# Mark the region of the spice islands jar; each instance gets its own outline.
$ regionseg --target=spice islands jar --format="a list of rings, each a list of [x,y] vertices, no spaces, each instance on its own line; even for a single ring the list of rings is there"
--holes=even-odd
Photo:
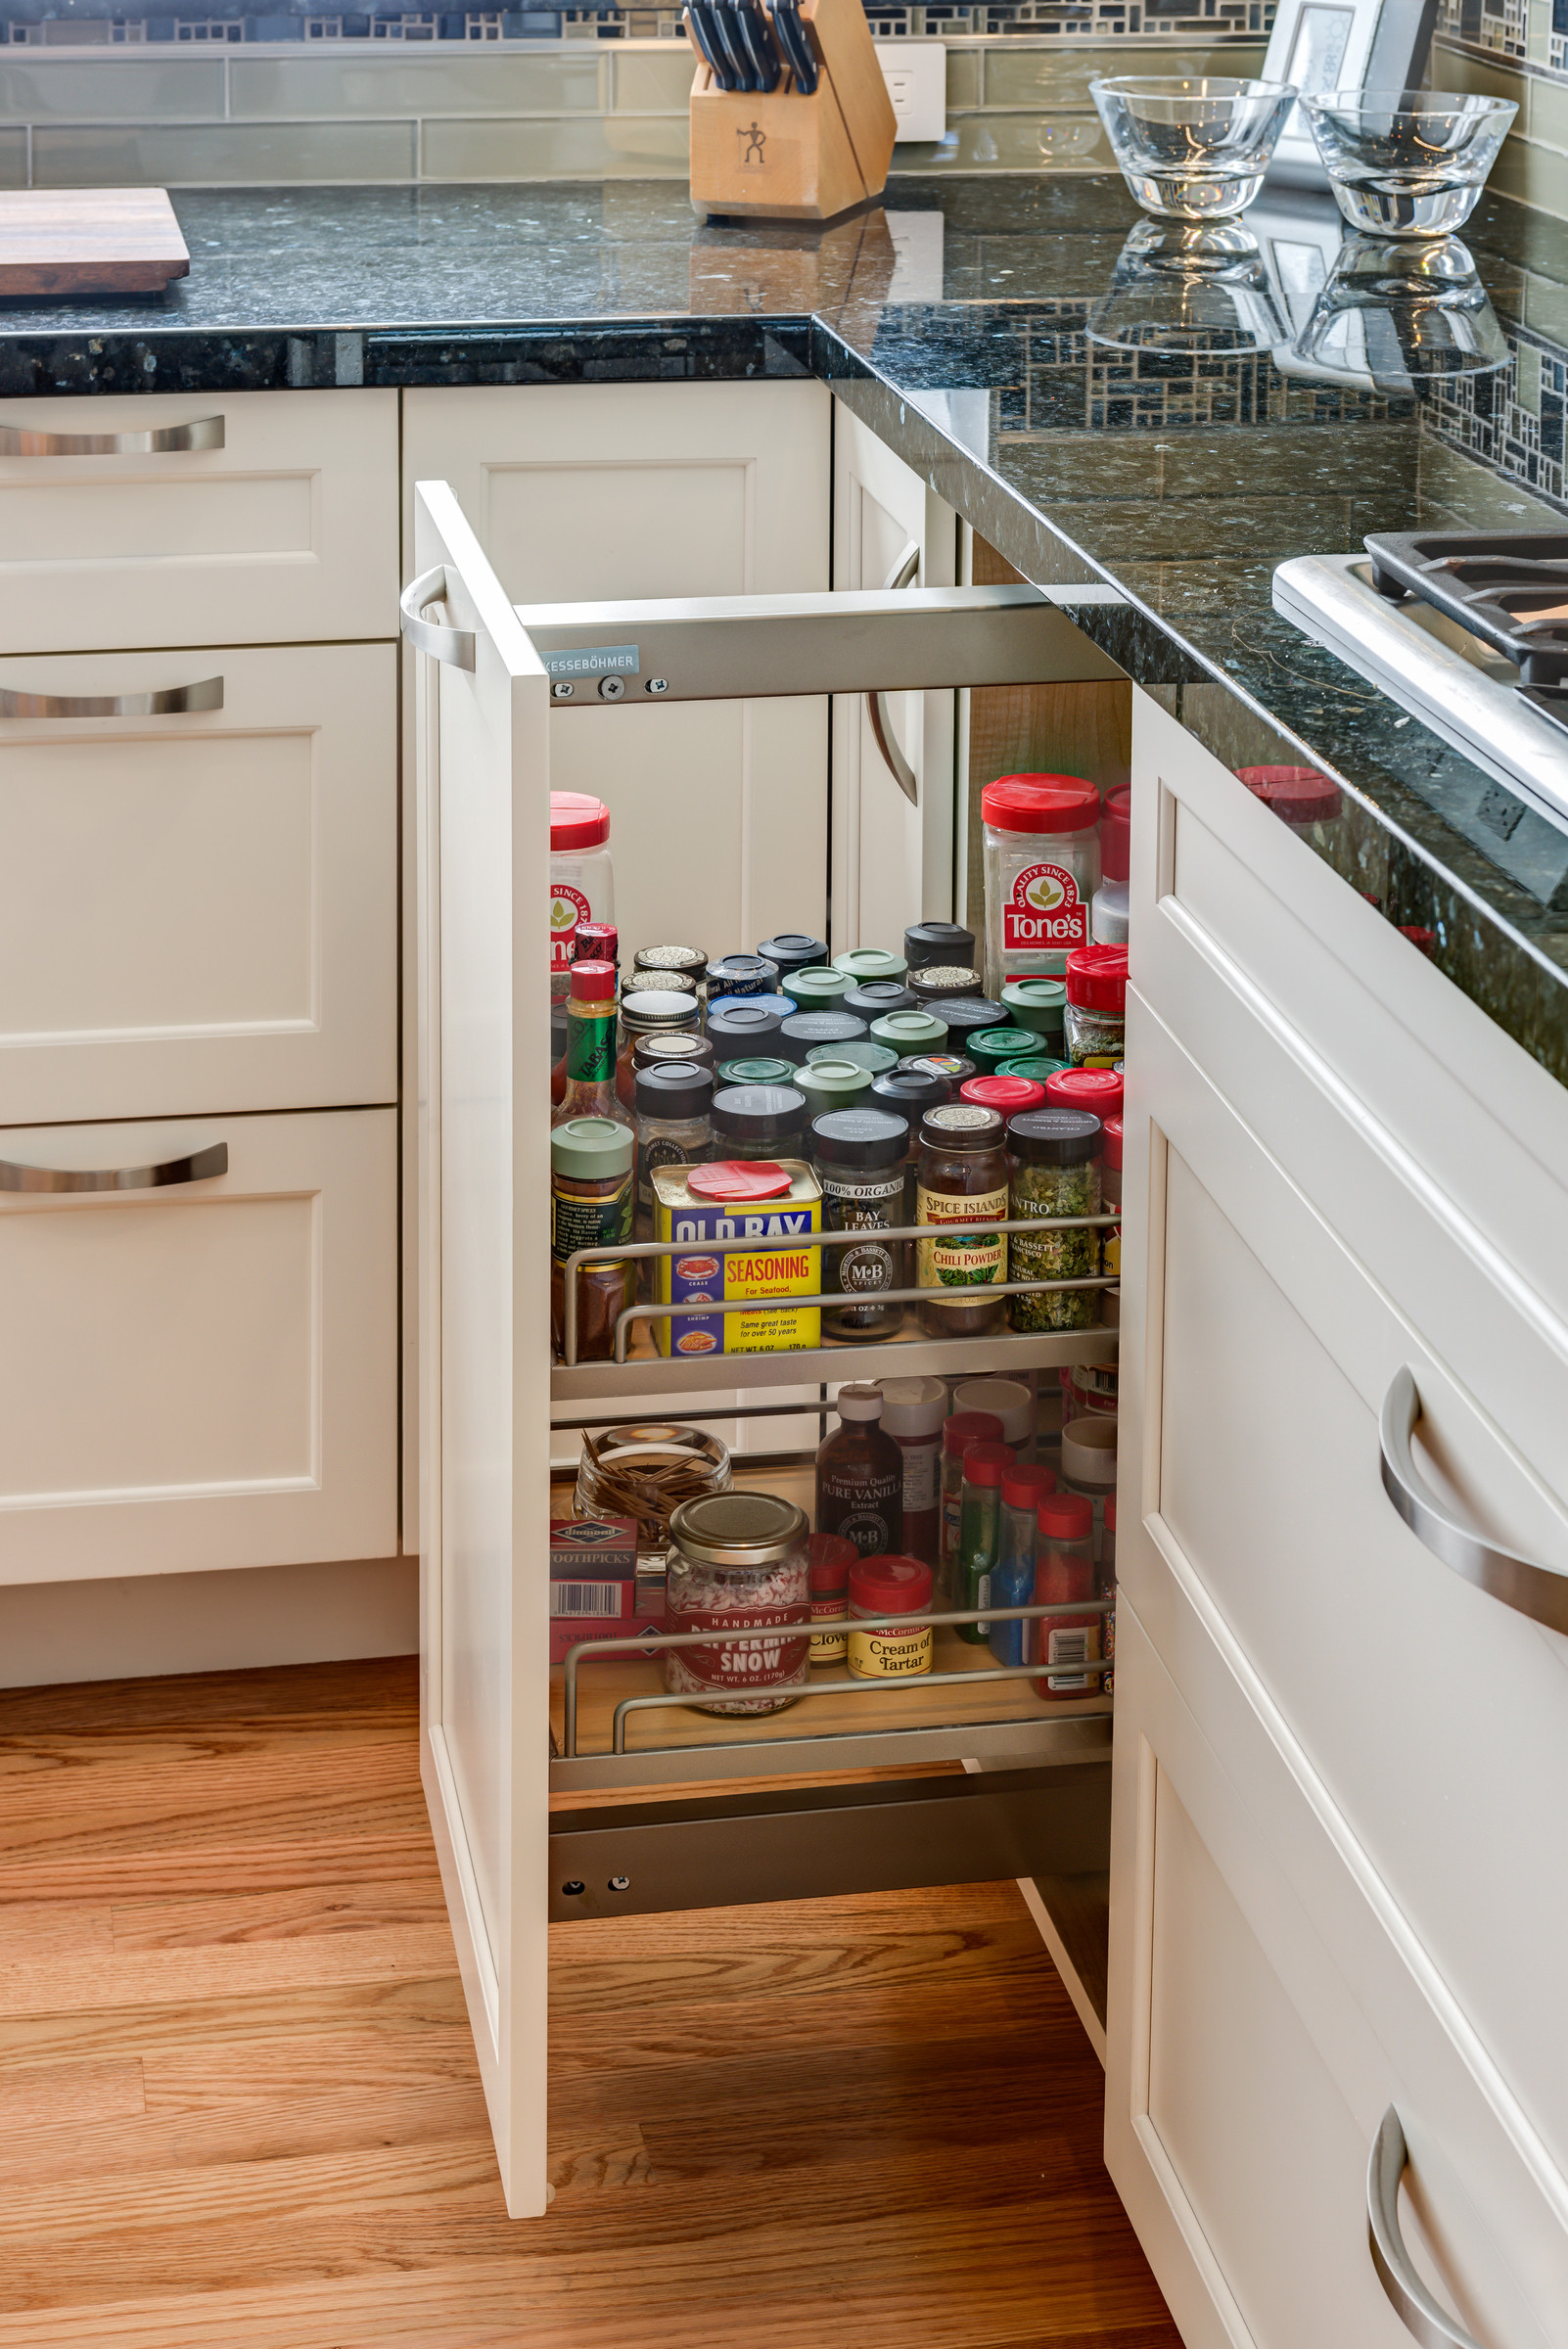
[[[1005,1221],[1008,1210],[1008,1169],[1001,1115],[992,1109],[956,1101],[927,1111],[921,1120],[917,1187],[917,1220],[920,1224],[983,1224]],[[942,1301],[921,1304],[921,1320],[928,1334],[939,1337],[987,1334],[1003,1327],[1006,1300],[985,1298],[984,1289],[1006,1281],[1007,1235],[981,1230],[947,1238],[932,1235],[916,1242],[916,1286],[943,1292]]]

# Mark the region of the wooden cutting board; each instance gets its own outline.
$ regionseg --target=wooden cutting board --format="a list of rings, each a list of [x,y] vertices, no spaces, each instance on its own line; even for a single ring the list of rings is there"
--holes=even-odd
[[[163,291],[170,280],[189,274],[190,256],[167,194],[161,188],[0,191],[0,295],[84,296],[94,294]]]

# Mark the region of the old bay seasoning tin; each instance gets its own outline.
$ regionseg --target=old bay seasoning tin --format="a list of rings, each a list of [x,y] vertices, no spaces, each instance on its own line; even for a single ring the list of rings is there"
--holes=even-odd
[[[655,1169],[653,1175],[654,1237],[659,1241],[683,1243],[683,1253],[658,1260],[658,1301],[669,1305],[742,1302],[756,1310],[708,1314],[695,1313],[653,1325],[661,1355],[753,1354],[815,1349],[820,1343],[820,1309],[792,1305],[789,1299],[820,1293],[820,1248],[810,1243],[821,1230],[821,1191],[813,1172],[804,1161],[786,1159],[775,1162],[746,1161]]]

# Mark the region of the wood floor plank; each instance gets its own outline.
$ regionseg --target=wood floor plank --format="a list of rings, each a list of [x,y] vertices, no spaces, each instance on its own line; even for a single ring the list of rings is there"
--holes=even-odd
[[[847,2328],[859,2349],[1180,2349],[1101,2162],[1103,2076],[1012,1883],[567,1925],[552,1929],[550,2212],[534,2222],[506,2217],[419,1784],[414,1667],[396,1662],[0,1696],[0,2349],[840,2349]]]

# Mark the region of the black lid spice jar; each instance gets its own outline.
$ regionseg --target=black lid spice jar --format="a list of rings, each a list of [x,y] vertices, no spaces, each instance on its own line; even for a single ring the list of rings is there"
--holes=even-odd
[[[803,968],[826,964],[829,950],[826,942],[806,934],[781,934],[776,937],[761,942],[757,949],[758,957],[773,965],[783,979]]]
[[[633,1046],[631,1063],[633,1080],[646,1068],[657,1066],[702,1067],[712,1072],[715,1066],[714,1047],[706,1036],[685,1032],[672,1034],[652,1034],[639,1036]]]
[[[949,1050],[956,1054],[967,1053],[967,1037],[991,1028],[1002,1028],[1008,1024],[1009,1014],[1001,1003],[983,996],[962,996],[943,1002],[939,1014],[947,1029]]]
[[[712,1114],[715,1156],[730,1160],[770,1160],[802,1157],[807,1103],[804,1095],[792,1085],[747,1085],[722,1088],[714,1097]]]
[[[805,1062],[812,1050],[822,1046],[834,1046],[866,1037],[867,1024],[864,1019],[843,1010],[820,1010],[796,1013],[784,1021],[775,1042],[780,1053],[796,1062]]]
[[[716,1004],[711,1002],[707,1017],[707,1033],[720,1061],[761,1053],[771,1057],[777,1055],[777,1043],[782,1024],[781,1014],[771,1002],[734,999]]]
[[[922,1224],[1004,1222],[1008,1214],[1008,1168],[1002,1117],[994,1109],[954,1101],[926,1111],[921,1122],[917,1183],[917,1221]],[[921,1320],[929,1336],[989,1335],[1004,1326],[1006,1300],[985,1298],[984,1289],[1007,1280],[1007,1235],[979,1232],[950,1238],[929,1236],[916,1242],[916,1286],[944,1292],[943,1302],[921,1303]],[[971,1292],[969,1302],[948,1301],[953,1292]]]
[[[676,1064],[639,1070],[635,1080],[634,1107],[636,1128],[636,1235],[639,1240],[653,1239],[653,1173],[658,1167],[703,1162],[710,1154],[712,1142],[711,1111],[715,1077],[710,1069]]]
[[[710,1004],[725,998],[774,992],[780,976],[777,966],[759,954],[733,953],[709,962],[707,972],[707,997]]]
[[[667,974],[680,974],[690,979],[694,987],[700,987],[706,973],[707,957],[704,951],[691,945],[649,945],[637,950],[633,964],[634,973],[659,974],[643,980],[639,975],[632,983],[657,988],[665,984]]]
[[[1086,1111],[1045,1108],[1014,1115],[1007,1127],[1012,1220],[1095,1216],[1100,1212],[1098,1160],[1102,1146],[1101,1121]],[[1096,1225],[1074,1229],[1013,1234],[1010,1246],[1013,1279],[1062,1280],[1091,1277],[1099,1271],[1100,1232]],[[1011,1326],[1020,1331],[1083,1329],[1097,1324],[1101,1310],[1099,1290],[1088,1288],[1020,1294],[1009,1299]]]
[[[905,929],[902,951],[910,973],[936,964],[972,965],[975,959],[976,934],[963,926],[944,921],[924,921]]]
[[[811,1159],[823,1195],[824,1231],[858,1230],[874,1236],[902,1222],[907,1128],[905,1119],[881,1108],[857,1107],[831,1111],[814,1118],[810,1128]],[[907,1243],[868,1236],[864,1243],[822,1249],[823,1293],[841,1296],[848,1302],[823,1309],[822,1327],[825,1334],[853,1340],[878,1340],[896,1335],[902,1325],[903,1305],[878,1302],[878,1293],[907,1286]]]
[[[873,1077],[867,1107],[879,1107],[907,1121],[904,1168],[904,1196],[902,1221],[910,1225],[917,1221],[917,1173],[920,1121],[925,1111],[950,1100],[956,1089],[947,1078],[929,1070],[914,1070],[909,1062],[901,1062],[897,1068]]]
[[[909,988],[901,982],[889,979],[869,979],[853,983],[841,999],[841,1007],[870,1025],[888,1013],[915,1008],[915,998]]]

